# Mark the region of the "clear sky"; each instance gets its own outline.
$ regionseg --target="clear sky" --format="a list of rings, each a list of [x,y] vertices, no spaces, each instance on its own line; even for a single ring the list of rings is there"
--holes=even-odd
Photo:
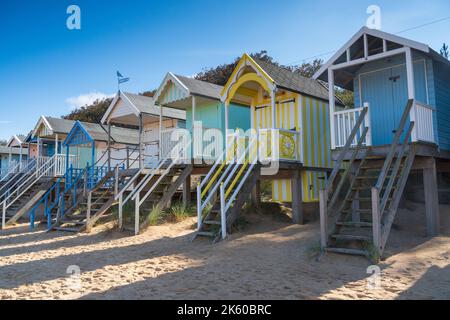
[[[36,1],[13,0],[0,2],[0,139],[6,139],[15,133],[28,133],[41,115],[59,116],[69,113],[74,106],[88,102],[96,97],[113,95],[117,90],[116,69],[132,80],[121,88],[134,93],[157,88],[165,73],[170,71],[189,76],[209,67],[230,61],[245,52],[253,52],[265,49],[281,63],[291,64],[320,55],[325,59],[331,56],[330,51],[339,49],[367,20],[366,8],[372,4],[380,5],[382,12],[382,30],[394,33],[450,16],[450,2],[446,0],[425,1],[421,0],[396,1],[378,0],[305,1],[295,0],[131,0],[127,1],[105,0],[44,0]],[[450,43],[450,19],[399,34],[428,44],[438,51],[443,42]],[[68,30],[66,26],[67,6],[75,4],[81,8],[81,30]]]

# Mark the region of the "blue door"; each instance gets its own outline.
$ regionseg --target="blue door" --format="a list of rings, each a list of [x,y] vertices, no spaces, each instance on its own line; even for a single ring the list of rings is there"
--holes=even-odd
[[[391,68],[373,72],[361,75],[361,94],[363,102],[369,102],[372,128],[372,135],[373,145],[384,145],[391,144],[394,135],[398,127],[408,99],[407,77],[406,66],[402,65]],[[414,65],[415,88],[416,100],[427,104],[426,74],[423,61],[416,61]]]

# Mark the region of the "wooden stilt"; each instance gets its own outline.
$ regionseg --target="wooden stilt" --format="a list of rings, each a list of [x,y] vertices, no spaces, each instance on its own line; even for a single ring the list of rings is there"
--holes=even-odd
[[[259,179],[252,191],[251,196],[251,201],[253,205],[254,206],[258,208],[260,207],[261,201],[261,183]]]
[[[183,187],[183,206],[186,208],[190,206],[191,204],[191,176],[187,176],[184,182]]]
[[[302,200],[301,179],[300,173],[297,171],[294,175],[293,179],[291,179],[292,201],[292,207],[293,223],[295,224],[299,224],[303,225],[304,223],[303,206]]]
[[[436,162],[434,158],[430,158],[428,161],[430,165],[423,169],[424,190],[425,196],[426,218],[427,230],[427,234],[429,237],[438,236],[440,227],[439,210],[438,187],[437,181]]]

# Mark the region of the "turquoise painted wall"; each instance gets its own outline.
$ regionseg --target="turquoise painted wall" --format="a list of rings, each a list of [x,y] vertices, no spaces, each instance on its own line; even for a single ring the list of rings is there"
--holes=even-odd
[[[195,115],[196,121],[203,121],[203,128],[217,128],[221,130],[225,129],[225,117],[224,108],[221,102],[213,102],[211,103],[197,106]],[[229,107],[229,128],[234,129],[239,128],[245,131],[251,128],[250,112],[252,111],[248,107],[232,104]],[[186,114],[186,126],[189,131],[192,127],[192,108],[188,108]]]
[[[400,55],[387,60],[380,60],[365,64],[361,68],[356,74],[354,81],[355,103],[356,106],[361,106],[363,102],[369,102],[372,127],[372,136],[374,145],[381,145],[390,144],[394,135],[393,131],[397,128],[402,114],[408,98],[405,59],[404,55]],[[427,57],[418,54],[414,54],[414,70],[416,97],[417,100],[436,107],[432,61]],[[438,130],[437,119],[434,119],[435,123],[435,137]],[[394,81],[388,79],[392,77],[398,78]]]

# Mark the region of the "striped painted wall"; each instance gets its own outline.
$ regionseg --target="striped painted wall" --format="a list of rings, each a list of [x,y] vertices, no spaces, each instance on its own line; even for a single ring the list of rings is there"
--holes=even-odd
[[[331,157],[331,142],[329,125],[328,120],[328,106],[325,102],[296,94],[291,94],[280,99],[277,104],[276,111],[276,120],[275,127],[292,130],[295,129],[301,131],[301,136],[303,148],[302,152],[305,166],[317,168],[328,168],[332,166]],[[320,189],[324,183],[324,173],[308,172],[303,172],[302,179],[302,197],[304,202],[314,202],[318,201],[318,194]],[[292,202],[291,180],[275,180],[272,185],[272,197],[274,201],[288,202]],[[253,123],[256,129],[263,128],[271,128],[271,106],[267,104],[260,104],[256,106],[253,116]]]
[[[184,90],[175,85],[172,81],[169,81],[163,93],[159,99],[161,103],[166,104],[179,100],[181,100],[187,98],[188,96],[187,92]]]

